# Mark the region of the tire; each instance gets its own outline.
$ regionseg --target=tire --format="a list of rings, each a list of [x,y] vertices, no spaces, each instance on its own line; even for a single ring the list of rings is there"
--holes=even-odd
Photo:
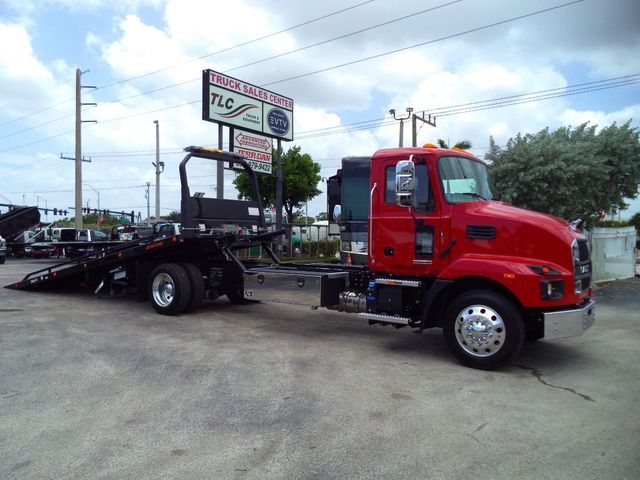
[[[510,300],[495,292],[486,290],[476,290],[463,293],[454,299],[447,309],[445,315],[445,322],[443,326],[443,334],[450,349],[460,362],[469,367],[488,370],[499,368],[506,364],[518,354],[523,344],[525,333],[524,324],[519,310]]]
[[[189,278],[190,292],[189,300],[184,312],[189,313],[198,309],[201,305],[203,301],[205,292],[205,282],[201,270],[193,264],[189,263],[181,263],[180,265],[186,272]]]
[[[149,297],[153,307],[157,313],[165,315],[176,315],[182,313],[187,307],[191,297],[189,276],[183,267],[179,264],[167,263],[158,266],[153,270],[149,278]]]
[[[6,256],[5,255],[1,255],[0,258],[0,264],[4,264],[6,260]]]
[[[239,305],[244,305],[250,303],[251,303],[251,301],[244,298],[244,294],[242,288],[239,289],[234,291],[228,291],[226,294],[231,303]]]

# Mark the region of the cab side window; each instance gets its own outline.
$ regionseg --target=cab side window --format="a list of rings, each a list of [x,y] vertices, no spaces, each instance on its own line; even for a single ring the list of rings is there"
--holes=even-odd
[[[429,213],[435,211],[435,203],[433,195],[433,190],[430,186],[429,180],[428,169],[426,165],[416,165],[416,192],[414,204],[417,213]],[[385,168],[385,204],[395,204],[395,164]]]

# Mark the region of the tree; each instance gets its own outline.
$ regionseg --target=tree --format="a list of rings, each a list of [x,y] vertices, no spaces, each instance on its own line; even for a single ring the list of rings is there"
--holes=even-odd
[[[490,137],[490,149],[485,158],[491,162],[489,169],[493,186],[503,199],[515,205],[556,215],[569,220],[580,218],[594,222],[600,211],[609,211],[610,207],[622,208],[626,206],[624,199],[637,197],[640,180],[640,146],[638,130],[631,128],[630,121],[621,126],[613,124],[596,133],[596,126],[590,126],[586,123],[575,128],[563,127],[551,132],[547,128],[535,134],[518,135],[510,139],[503,149]]]
[[[180,212],[176,211],[171,211],[166,217],[167,221],[175,223],[180,223],[181,221],[181,216]]]
[[[320,212],[316,217],[316,221],[324,221],[328,220],[328,217],[327,212]]]
[[[468,140],[460,140],[451,148],[458,148],[463,150],[467,150],[471,149],[472,145],[472,143]],[[438,139],[436,143],[442,148],[448,149],[449,147],[447,142],[446,142],[442,139]]]
[[[287,215],[287,223],[293,223],[295,209],[299,208],[306,202],[314,198],[322,192],[316,187],[321,178],[319,174],[321,165],[313,161],[310,155],[300,153],[301,148],[295,145],[282,155],[283,183],[283,206]],[[258,175],[258,184],[264,206],[271,207],[275,205],[275,174],[273,175]],[[252,199],[251,183],[249,177],[245,172],[240,172],[233,182],[238,190],[238,199]],[[279,153],[274,150],[274,157]]]

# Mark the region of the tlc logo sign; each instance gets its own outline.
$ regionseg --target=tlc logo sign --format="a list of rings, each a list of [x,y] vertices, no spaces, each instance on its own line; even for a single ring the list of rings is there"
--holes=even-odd
[[[226,119],[240,121],[242,126],[251,127],[256,124],[260,126],[261,122],[258,116],[260,110],[260,106],[255,104],[252,100],[240,95],[224,95],[218,92],[211,92],[211,105],[225,111],[222,113],[217,113],[218,116]],[[236,100],[240,104],[236,106]]]
[[[234,98],[229,97],[225,100],[223,95],[219,93],[213,92],[211,94],[211,105],[212,105],[229,110],[233,109],[234,102]]]

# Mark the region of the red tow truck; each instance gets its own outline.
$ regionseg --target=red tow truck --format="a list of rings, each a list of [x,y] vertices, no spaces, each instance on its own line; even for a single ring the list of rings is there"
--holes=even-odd
[[[223,294],[236,304],[254,300],[321,307],[355,314],[373,324],[422,329],[442,327],[448,347],[464,365],[490,370],[506,364],[517,355],[525,339],[551,339],[581,335],[594,323],[595,303],[591,298],[591,264],[586,237],[562,219],[520,209],[492,199],[485,163],[465,151],[434,148],[381,149],[370,158],[366,176],[361,169],[357,180],[335,176],[328,195],[334,220],[344,227],[358,208],[366,213],[367,263],[281,263],[271,246],[273,240],[284,232],[267,230],[256,179],[245,159],[237,154],[190,146],[180,166],[182,231],[178,235],[141,238],[92,255],[30,273],[21,281],[6,287],[20,289],[65,285],[85,285],[97,292],[106,287],[136,287],[140,299],[149,299],[157,313],[172,315],[195,310],[205,298],[214,299]],[[251,177],[256,201],[205,198],[190,192],[185,164],[193,157],[240,164]],[[241,259],[240,251],[260,244],[272,260],[268,263]],[[239,225],[241,230],[230,231],[228,224]]]

